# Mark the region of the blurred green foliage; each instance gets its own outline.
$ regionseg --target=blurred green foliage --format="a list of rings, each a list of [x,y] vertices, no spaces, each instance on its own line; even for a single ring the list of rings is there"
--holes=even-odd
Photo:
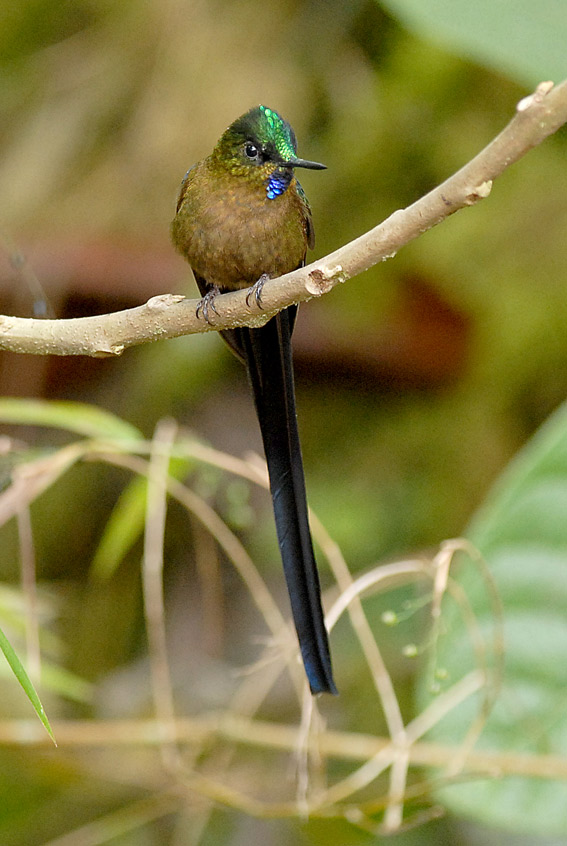
[[[319,256],[354,237],[448,176],[487,143],[512,116],[516,103],[538,79],[560,78],[567,35],[567,11],[560,3],[373,0],[261,3],[257,0],[180,0],[110,3],[103,0],[15,0],[0,9],[0,223],[33,259],[39,245],[49,243],[55,255],[64,245],[93,240],[165,251],[177,187],[186,168],[209,151],[226,125],[256,102],[268,103],[290,119],[299,137],[300,153],[328,164],[328,173],[305,176],[304,184],[313,208]],[[387,262],[302,310],[297,331],[299,411],[310,503],[341,547],[352,571],[461,533],[498,472],[567,393],[566,194],[565,131],[560,132],[501,177],[488,200],[451,218]],[[68,680],[69,701],[46,690],[48,716],[137,717],[150,711],[135,524],[116,575],[105,583],[87,578],[102,536],[130,476],[96,466],[74,468],[31,508],[41,589],[55,610],[48,625],[56,632],[60,663],[97,686],[90,703],[77,706]],[[95,402],[150,436],[160,416],[172,415],[219,448],[238,455],[260,446],[244,376],[216,338],[208,334],[133,351],[118,362],[104,362],[98,377],[72,383],[51,379],[50,396]],[[151,753],[48,756],[20,750],[2,753],[0,839],[7,846],[38,844],[122,807],[161,786],[159,764]],[[241,666],[251,657],[257,621],[233,575],[221,569],[220,641],[206,640],[194,561],[203,537],[174,506],[168,518],[166,596],[180,710],[217,706],[225,652]],[[197,816],[154,822],[146,807],[132,813],[139,826],[107,829],[118,844],[223,843],[251,840],[268,843],[368,843],[376,840],[348,823],[257,823],[241,814],[217,811],[199,841]],[[387,362],[413,350],[427,330],[424,318],[397,330],[415,279],[461,319],[462,351],[433,342],[432,361],[445,367],[443,379],[401,377]],[[379,732],[385,729],[344,626],[332,635],[342,695],[328,712],[341,727]],[[202,474],[196,481],[220,512],[256,515],[243,536],[273,588],[282,585],[267,498],[242,492],[236,506],[218,479]],[[385,652],[406,716],[413,714],[413,670],[401,654],[405,639],[420,638],[419,624],[411,621],[409,634],[384,629]],[[397,837],[396,844],[477,843],[474,833],[446,820]],[[0,574],[13,581],[18,571],[18,544],[12,524],[1,530]],[[20,427],[11,434],[40,451],[61,443],[61,434]],[[12,692],[13,681],[2,680],[6,715],[29,713]],[[490,783],[482,797],[458,805],[469,814],[498,800]],[[357,365],[352,351],[362,337],[380,366]],[[286,697],[269,703],[269,714],[283,720],[292,706]],[[365,604],[373,622],[392,601],[378,597]],[[312,335],[320,340],[319,357],[301,353]],[[179,289],[187,285],[188,269],[179,260]],[[545,585],[537,625],[554,585]],[[133,785],[120,768],[145,774]],[[553,558],[559,579],[565,560]],[[210,660],[200,662],[195,641]]]
[[[503,607],[497,610],[486,577],[478,561],[461,561],[456,576],[475,615],[481,637],[491,642],[498,617],[502,614],[504,655],[491,655],[487,648],[483,659],[497,700],[476,747],[536,756],[542,754],[565,755],[567,733],[564,700],[567,677],[565,658],[567,651],[567,580],[565,576],[567,561],[567,404],[561,406],[510,464],[466,532],[487,563]],[[538,782],[518,777],[493,782],[484,781],[442,791],[443,798],[457,813],[515,831],[567,835],[563,800],[565,785],[560,782]],[[463,673],[463,667],[475,665],[470,653],[475,648],[470,628],[463,624],[458,601],[446,608],[444,630],[434,661],[447,671],[446,684]],[[469,727],[480,702],[471,700],[435,728],[433,737],[457,745]],[[537,792],[537,801],[533,801],[534,788]],[[422,684],[422,699],[427,697]]]
[[[413,28],[423,37],[448,46],[456,52],[533,86],[546,77],[559,83],[565,72],[564,44],[563,40],[566,12],[563,4],[554,0],[545,0],[536,4],[527,0],[506,0],[499,2],[484,0],[469,3],[464,0],[429,0],[425,3],[415,0],[382,0],[382,6],[409,27]]]

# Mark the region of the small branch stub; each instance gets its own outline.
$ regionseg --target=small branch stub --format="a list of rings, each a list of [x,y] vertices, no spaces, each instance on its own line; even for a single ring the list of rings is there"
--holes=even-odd
[[[320,296],[326,293],[333,288],[335,284],[344,282],[347,278],[341,265],[338,265],[331,269],[323,266],[317,267],[310,271],[305,286],[307,292],[314,296]]]
[[[548,93],[552,90],[554,85],[552,81],[544,81],[546,82],[541,82],[533,93],[525,97],[519,101],[516,107],[517,112],[524,112],[534,105],[542,102]]]
[[[469,191],[466,196],[466,205],[473,205],[482,199],[484,199],[490,195],[492,187],[492,180],[487,180]]]
[[[147,301],[146,305],[148,309],[156,311],[161,311],[165,310],[173,305],[182,301],[186,298],[182,295],[176,295],[169,293],[153,296]]]
[[[109,358],[118,357],[122,355],[125,350],[125,346],[122,344],[117,344],[105,349],[101,349],[95,350],[91,353],[92,357],[103,358]]]

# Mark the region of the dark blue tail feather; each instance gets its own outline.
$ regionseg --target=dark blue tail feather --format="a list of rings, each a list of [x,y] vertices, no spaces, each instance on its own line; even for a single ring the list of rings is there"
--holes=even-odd
[[[312,693],[328,692],[337,694],[332,672],[328,640],[321,603],[319,580],[309,526],[303,466],[296,414],[291,342],[291,333],[297,308],[292,307],[279,313],[264,326],[257,329],[243,327],[221,333],[229,344],[246,363],[252,388],[268,466],[278,540],[296,629],[304,665]]]

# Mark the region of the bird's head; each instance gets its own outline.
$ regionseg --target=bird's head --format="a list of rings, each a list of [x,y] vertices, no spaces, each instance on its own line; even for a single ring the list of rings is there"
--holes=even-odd
[[[293,128],[277,112],[261,105],[250,110],[233,122],[223,134],[213,152],[212,157],[214,164],[228,169],[233,175],[245,177],[265,184],[267,199],[273,199],[286,191],[293,177],[293,168],[325,169],[325,165],[297,157],[297,144]]]

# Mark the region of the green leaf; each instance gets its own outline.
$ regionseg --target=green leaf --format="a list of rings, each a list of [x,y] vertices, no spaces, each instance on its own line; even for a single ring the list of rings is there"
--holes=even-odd
[[[510,76],[522,83],[532,86],[543,80],[561,81],[566,76],[565,46],[567,39],[567,11],[564,3],[559,0],[540,0],[536,3],[525,0],[429,0],[380,0],[382,6],[411,30],[415,31],[420,37],[434,41],[453,52]]]
[[[94,578],[106,579],[112,576],[127,553],[135,543],[143,531],[145,516],[147,481],[145,477],[138,476],[127,485],[121,494],[107,522],[101,539],[92,561],[91,573]]]
[[[471,524],[467,536],[483,555],[502,602],[504,633],[504,667],[497,699],[476,747],[496,752],[559,756],[567,756],[567,415],[567,403],[553,415],[512,462]],[[479,779],[442,790],[442,801],[454,812],[515,831],[567,835],[567,815],[565,811],[565,785],[552,780],[505,776],[499,779]],[[455,603],[443,600],[444,635],[439,640],[436,661],[454,681],[475,663],[469,635]],[[477,633],[490,642],[494,621],[494,606],[485,580],[477,567],[467,566],[453,572],[477,620]],[[457,708],[430,734],[435,740],[457,746],[461,743],[479,707],[478,697]],[[425,700],[426,680],[422,680],[422,695]]]
[[[138,429],[110,413],[92,405],[68,401],[49,401],[13,398],[0,398],[0,422],[24,425],[29,425],[59,428],[90,438],[129,440],[140,440],[142,436]]]
[[[89,682],[72,672],[49,661],[43,660],[41,668],[42,686],[46,689],[66,698],[81,703],[88,704],[92,702],[94,686]]]
[[[41,682],[44,689],[67,699],[84,704],[92,703],[93,689],[93,684],[42,656],[41,667]],[[5,665],[0,664],[0,678],[8,678],[11,674],[11,669]]]
[[[27,696],[38,716],[55,745],[57,745],[50,725],[42,704],[36,691],[24,668],[8,640],[0,628],[0,647],[7,661]]]
[[[145,476],[138,476],[127,485],[121,494],[106,525],[100,542],[93,559],[91,573],[93,577],[101,579],[111,578],[125,556],[142,534],[145,520],[147,481]],[[172,458],[169,465],[169,476],[181,480],[186,474],[193,461],[185,458]]]

